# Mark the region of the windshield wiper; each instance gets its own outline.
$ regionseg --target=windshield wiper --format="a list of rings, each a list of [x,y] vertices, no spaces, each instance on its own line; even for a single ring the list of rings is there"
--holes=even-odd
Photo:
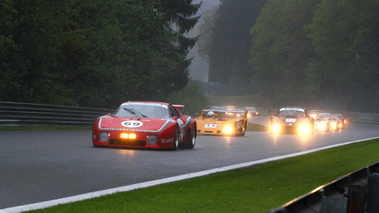
[[[127,111],[131,114],[135,115],[139,117],[142,117],[147,118],[147,116],[133,109],[127,108],[122,108]]]

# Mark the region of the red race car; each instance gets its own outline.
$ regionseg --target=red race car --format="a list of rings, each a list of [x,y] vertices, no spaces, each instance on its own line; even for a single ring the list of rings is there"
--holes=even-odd
[[[105,115],[97,118],[94,124],[92,136],[92,142],[95,147],[101,146],[116,147],[167,149],[171,149],[184,148],[193,149],[195,145],[197,134],[196,121],[191,117],[180,113],[177,108],[182,108],[182,105],[172,105],[168,103],[158,102],[128,101],[124,103],[112,114]]]

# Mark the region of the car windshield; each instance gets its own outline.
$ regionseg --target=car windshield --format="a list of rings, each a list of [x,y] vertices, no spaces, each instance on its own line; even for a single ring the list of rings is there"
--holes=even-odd
[[[242,118],[244,114],[244,112],[224,112],[223,117],[226,118]]]
[[[321,118],[325,118],[330,119],[331,118],[330,114],[319,114],[318,116]]]
[[[291,109],[288,109],[284,110],[280,110],[278,114],[280,116],[288,116],[301,117],[305,117],[305,112],[301,110]]]
[[[337,115],[332,115],[332,117],[331,115],[332,119],[336,119],[337,120],[341,118]]]
[[[257,111],[255,107],[245,107],[244,110],[253,111]]]
[[[242,118],[244,116],[244,112],[228,111],[221,111],[214,110],[210,111],[204,111],[203,113],[203,117],[210,118]]]
[[[132,117],[151,118],[169,118],[168,108],[164,105],[154,104],[123,104],[112,114],[113,116],[124,117]]]

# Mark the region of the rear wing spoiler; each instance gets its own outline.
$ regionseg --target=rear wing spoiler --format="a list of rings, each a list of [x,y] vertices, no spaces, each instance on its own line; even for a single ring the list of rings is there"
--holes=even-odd
[[[182,115],[184,111],[184,105],[171,105],[178,110]]]
[[[183,109],[184,107],[184,105],[172,105],[176,108],[179,109]]]

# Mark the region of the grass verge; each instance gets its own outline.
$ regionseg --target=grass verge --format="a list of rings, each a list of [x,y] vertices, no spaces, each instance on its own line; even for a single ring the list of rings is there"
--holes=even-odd
[[[376,139],[321,151],[305,155],[257,165],[251,167],[213,174],[207,176],[141,189],[101,197],[74,203],[61,205],[32,212],[155,212],[215,212],[219,213],[226,212],[264,212],[282,205],[291,200],[307,193],[319,186],[330,182],[342,176],[372,164],[378,161],[379,139]]]

